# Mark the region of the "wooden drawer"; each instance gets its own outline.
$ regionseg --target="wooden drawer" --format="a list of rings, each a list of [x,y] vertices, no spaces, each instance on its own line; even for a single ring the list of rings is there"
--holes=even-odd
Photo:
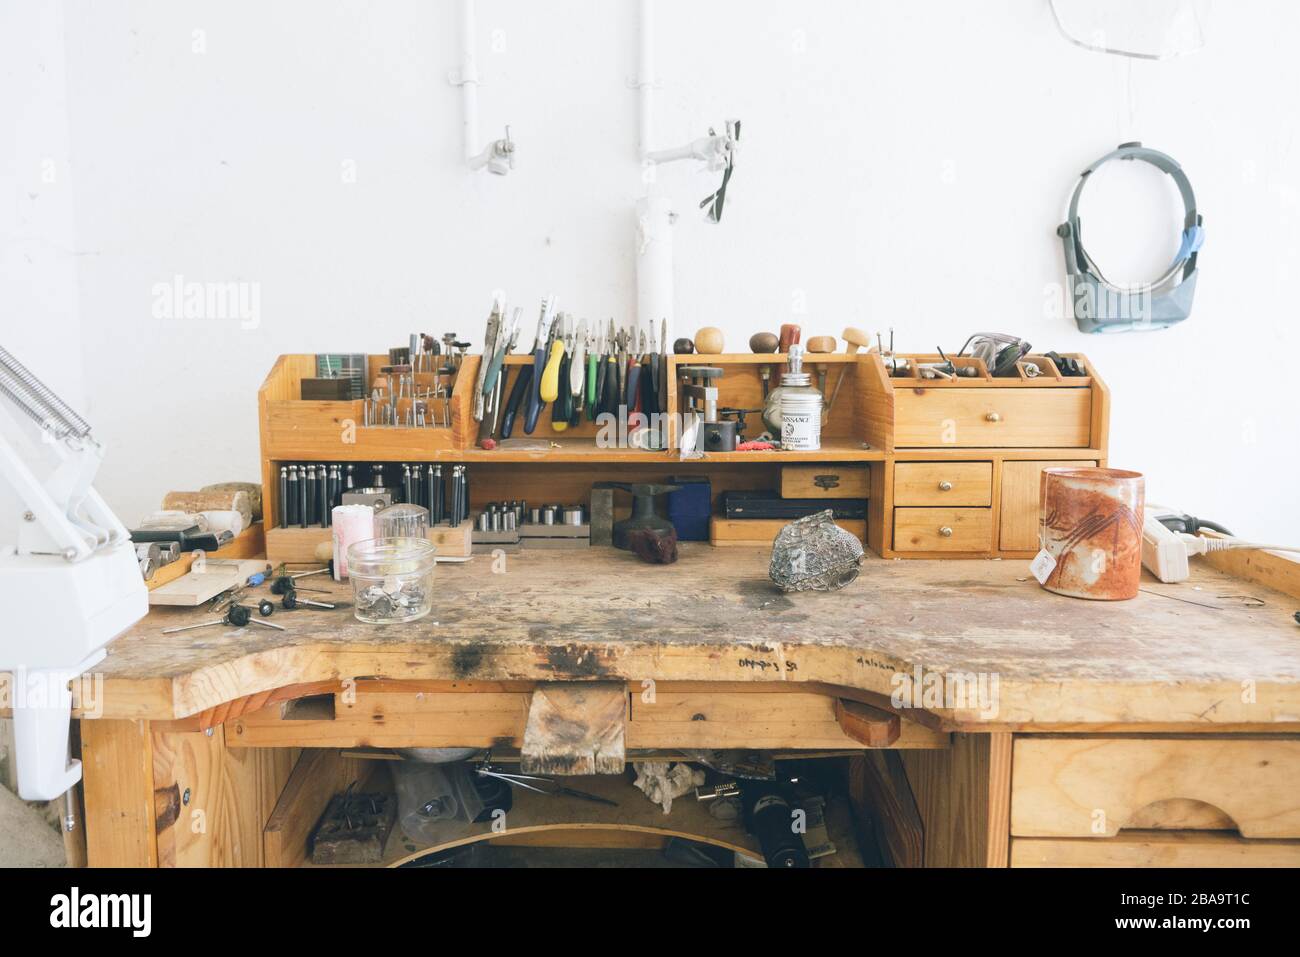
[[[894,503],[899,506],[991,506],[992,486],[992,462],[922,462],[906,463],[900,462],[895,465],[894,480]]]
[[[899,448],[916,447],[971,447],[986,448],[1009,447],[1088,447],[1090,436],[1091,390],[1084,388],[1022,389],[972,388],[900,389],[895,392],[895,446]]]
[[[999,547],[1004,550],[1037,550],[1039,546],[1038,526],[1041,471],[1050,467],[1095,467],[1096,460],[1072,460],[1040,461],[1006,461],[1002,463]]]
[[[901,552],[984,552],[992,549],[992,525],[991,508],[895,508],[894,513],[894,550]]]
[[[865,499],[869,497],[869,477],[867,468],[862,465],[826,463],[822,465],[807,465],[785,466],[781,467],[781,497],[787,499],[806,498]]]
[[[1125,828],[1236,828],[1245,838],[1300,839],[1300,739],[1292,738],[1019,738],[1014,742],[1010,832],[1017,837],[1107,838]]]
[[[1300,841],[1268,840],[1246,840],[1234,834],[1178,831],[1126,831],[1115,837],[1097,840],[1077,839],[1017,838],[1012,841],[1010,863],[1013,867],[1300,867]]]

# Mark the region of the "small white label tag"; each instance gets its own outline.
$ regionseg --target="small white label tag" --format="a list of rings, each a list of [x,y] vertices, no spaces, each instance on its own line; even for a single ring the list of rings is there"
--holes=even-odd
[[[1039,552],[1030,564],[1030,570],[1040,585],[1045,583],[1057,564],[1056,559],[1045,549]]]

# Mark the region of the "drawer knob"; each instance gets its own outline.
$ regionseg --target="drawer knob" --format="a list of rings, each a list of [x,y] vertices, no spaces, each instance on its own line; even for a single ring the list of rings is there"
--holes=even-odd
[[[944,526],[939,529],[939,534],[943,537],[948,538],[953,535],[953,529],[948,526]]]
[[[1001,422],[1001,417],[999,413],[995,412],[988,412],[985,417],[988,422],[993,423]]]
[[[954,485],[949,481],[945,480],[938,483],[938,489],[943,492],[947,492],[952,490]]]

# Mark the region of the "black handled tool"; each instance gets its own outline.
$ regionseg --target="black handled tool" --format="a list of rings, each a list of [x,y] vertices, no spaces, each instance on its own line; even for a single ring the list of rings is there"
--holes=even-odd
[[[500,435],[503,440],[511,437],[515,420],[525,397],[531,394],[532,390],[531,386],[534,375],[534,366],[530,365],[520,366],[501,421]]]
[[[528,392],[524,426],[526,434],[532,434],[544,404],[540,392],[543,374],[547,363],[551,343],[554,337],[555,296],[548,296],[542,303],[538,326],[533,349],[533,370],[532,385]]]

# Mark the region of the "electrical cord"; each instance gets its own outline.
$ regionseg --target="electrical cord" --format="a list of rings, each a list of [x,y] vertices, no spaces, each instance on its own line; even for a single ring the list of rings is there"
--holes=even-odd
[[[1157,520],[1169,530],[1176,533],[1194,534],[1202,529],[1208,529],[1223,535],[1231,537],[1233,533],[1219,523],[1201,519],[1186,513],[1170,513],[1157,516]]]
[[[1300,547],[1275,545],[1255,543],[1235,538],[1206,538],[1187,533],[1180,533],[1180,537],[1185,544],[1189,555],[1204,554],[1245,548],[1250,549],[1291,552],[1300,554]]]

